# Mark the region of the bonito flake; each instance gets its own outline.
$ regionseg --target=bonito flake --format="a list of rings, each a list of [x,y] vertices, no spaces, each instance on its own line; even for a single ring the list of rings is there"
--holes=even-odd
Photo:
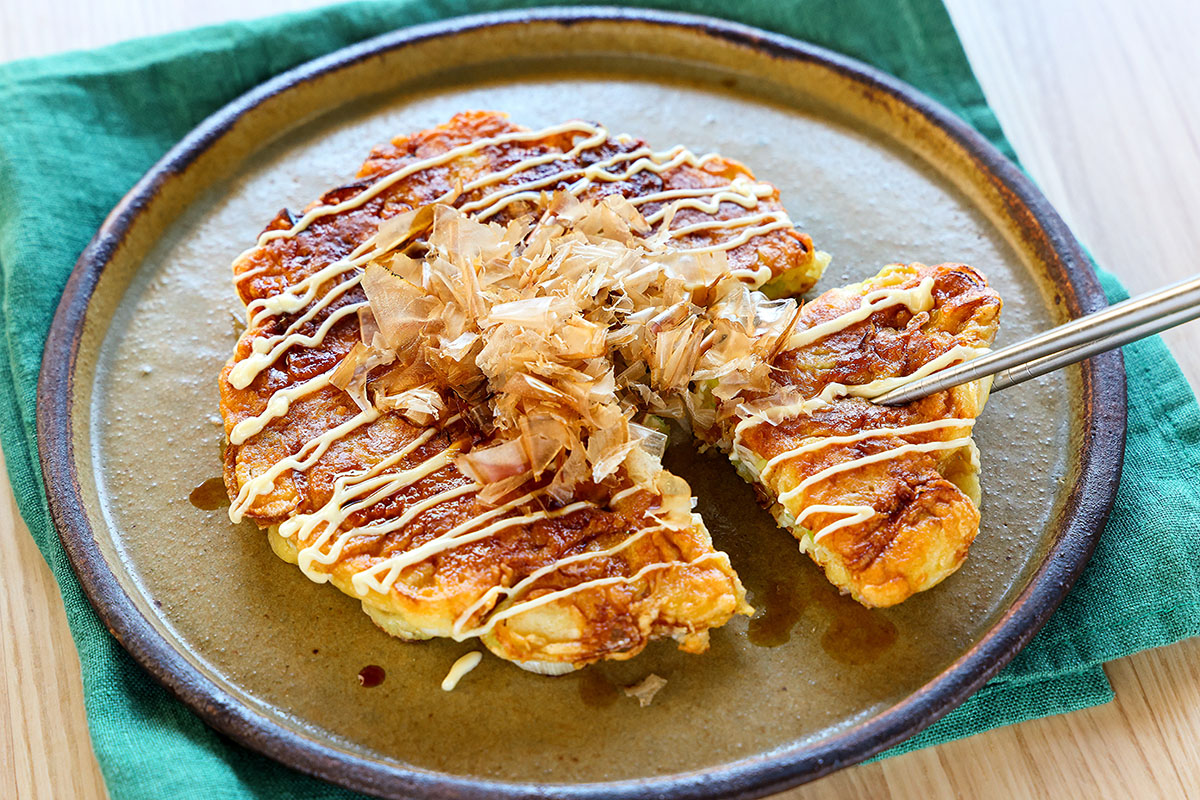
[[[470,419],[495,436],[492,443],[459,456],[460,470],[482,485],[481,501],[495,501],[531,480],[551,476],[549,494],[568,503],[583,483],[599,484],[622,469],[633,481],[658,482],[666,440],[660,420],[670,417],[685,425],[715,426],[722,401],[770,391],[770,360],[780,351],[799,314],[795,300],[770,300],[730,274],[724,252],[688,252],[647,237],[650,227],[630,202],[618,194],[588,202],[562,192],[553,196],[541,218],[524,217],[503,225],[478,222],[449,205],[430,206],[390,221],[384,242],[396,249],[369,262],[361,278],[370,306],[360,316],[363,340],[339,367],[332,380],[360,403],[400,414],[422,426],[447,417],[454,394],[473,409]]]

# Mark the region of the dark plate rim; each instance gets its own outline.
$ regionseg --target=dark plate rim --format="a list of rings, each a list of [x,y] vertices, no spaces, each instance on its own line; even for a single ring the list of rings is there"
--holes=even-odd
[[[689,30],[785,59],[819,64],[904,104],[941,129],[963,148],[1024,221],[1027,234],[1043,240],[1053,277],[1071,314],[1087,313],[1108,304],[1088,258],[1063,221],[1025,174],[973,129],[940,104],[905,83],[859,61],[816,46],[740,24],[691,14],[605,7],[509,11],[456,18],[391,32],[308,62],[267,81],[211,115],[154,165],[115,207],[79,258],[56,312],[45,347],[37,394],[38,448],[53,519],[72,566],[89,599],[110,632],[151,675],[215,729],[242,744],[298,770],[353,789],[388,797],[464,798],[636,798],[754,797],[788,788],[861,761],[921,731],[967,699],[1027,643],[1057,607],[1090,558],[1116,494],[1123,457],[1126,414],[1125,375],[1120,352],[1105,353],[1081,364],[1084,423],[1079,476],[1064,505],[1062,531],[1025,589],[986,634],[950,666],[900,703],[831,737],[779,749],[723,765],[675,775],[605,783],[529,784],[467,779],[421,769],[397,767],[328,747],[259,713],[222,690],[161,636],[122,588],[99,547],[85,513],[74,452],[72,415],[76,366],[86,314],[103,271],[133,223],[167,182],[182,172],[251,109],[296,85],[406,45],[484,28],[546,21],[568,27],[578,23],[620,21]]]

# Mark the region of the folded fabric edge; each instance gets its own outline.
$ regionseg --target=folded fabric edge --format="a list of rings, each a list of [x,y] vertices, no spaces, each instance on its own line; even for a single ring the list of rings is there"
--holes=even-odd
[[[1190,597],[1167,608],[1122,608],[1121,618],[1112,620],[1106,627],[1104,639],[1097,641],[1094,629],[1072,630],[1059,627],[1053,632],[1054,641],[1040,642],[1035,638],[993,682],[1021,683],[1093,666],[1097,666],[1147,650],[1171,645],[1200,635],[1200,621],[1194,601]],[[1026,653],[1037,654],[1032,659]]]
[[[1111,702],[1115,694],[1101,666],[1093,665],[1082,670],[1026,681],[994,681],[986,685],[953,712],[916,735],[864,762],[871,763],[925,748],[965,738],[991,730],[1027,721],[1066,713]]]

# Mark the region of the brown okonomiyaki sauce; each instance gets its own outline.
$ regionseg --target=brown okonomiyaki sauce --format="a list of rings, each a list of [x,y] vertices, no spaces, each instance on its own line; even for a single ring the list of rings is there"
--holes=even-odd
[[[793,627],[798,623],[807,604],[807,600],[797,592],[794,584],[784,581],[767,584],[765,591],[756,591],[754,602],[758,611],[748,624],[748,639],[752,644],[768,647],[779,646],[789,641]]]
[[[384,680],[386,676],[386,672],[382,667],[375,665],[369,665],[362,668],[359,672],[357,677],[360,685],[365,688],[372,688],[381,684]]]
[[[580,701],[587,707],[605,707],[611,705],[619,698],[621,691],[619,687],[606,677],[600,669],[594,667],[580,670],[578,680]]]
[[[215,510],[229,505],[229,500],[223,477],[214,477],[206,480],[195,487],[189,494],[189,502],[197,508],[204,510]]]
[[[751,592],[750,601],[758,609],[748,625],[747,638],[754,646],[775,647],[785,644],[791,639],[794,629],[810,609],[825,627],[820,636],[821,647],[828,656],[839,663],[850,665],[864,665],[876,661],[897,641],[898,629],[887,617],[885,610],[865,608],[848,596],[840,594],[834,587],[818,585],[812,592],[803,592],[795,581],[773,581]]]
[[[896,626],[883,615],[887,612],[864,608],[848,597],[838,597],[830,624],[821,638],[822,649],[832,658],[840,663],[851,665],[863,665],[876,661],[895,643],[898,635]]]
[[[699,500],[699,508],[714,538],[715,547],[727,553],[747,591],[747,600],[756,609],[746,628],[746,638],[754,646],[772,648],[786,645],[794,638],[820,639],[821,648],[830,659],[843,665],[862,666],[875,662],[895,644],[900,635],[887,610],[865,608],[824,580],[817,568],[797,552],[798,544],[783,530],[748,524],[747,515],[739,510],[757,502],[754,490],[737,477],[721,455],[696,456],[689,442],[670,447],[663,464],[687,478]]]

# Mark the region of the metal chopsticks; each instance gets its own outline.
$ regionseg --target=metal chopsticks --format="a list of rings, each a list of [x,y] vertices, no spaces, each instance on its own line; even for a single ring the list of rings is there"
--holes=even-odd
[[[1124,301],[976,359],[910,382],[875,398],[873,402],[886,405],[897,405],[914,401],[960,384],[993,375],[992,392],[1030,379],[1200,317],[1200,276],[1168,286],[1161,290]]]

